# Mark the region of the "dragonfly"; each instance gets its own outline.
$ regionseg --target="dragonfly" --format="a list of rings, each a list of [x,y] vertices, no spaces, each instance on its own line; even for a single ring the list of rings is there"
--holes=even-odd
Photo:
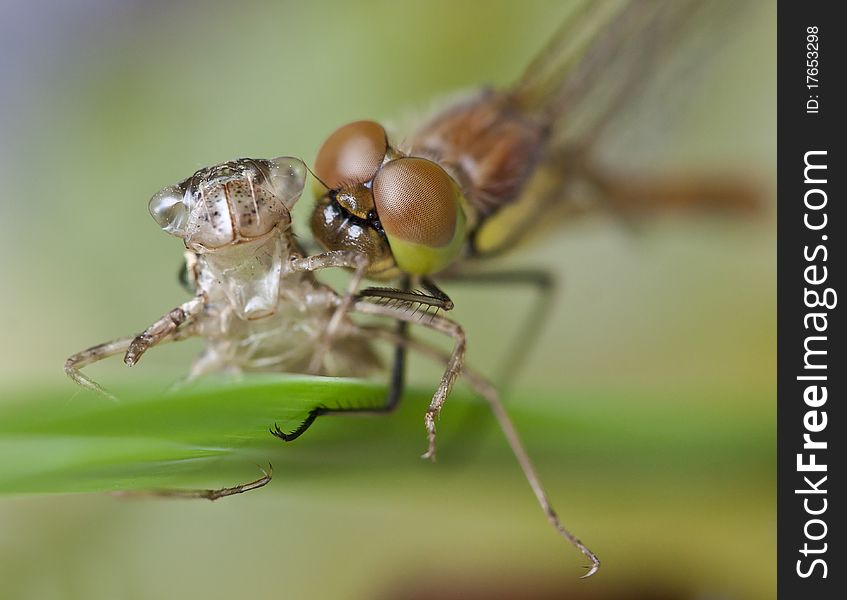
[[[381,338],[395,344],[395,361],[385,401],[373,408],[314,408],[296,431],[284,432],[275,424],[269,432],[288,443],[298,438],[318,416],[336,412],[378,413],[391,411],[399,401],[403,388],[405,349],[411,348],[448,366],[435,394],[445,399],[460,371],[475,391],[487,401],[549,521],[557,531],[591,560],[591,574],[600,566],[595,554],[561,524],[517,433],[494,387],[473,371],[463,367],[465,336],[460,326],[442,315],[411,310],[407,303],[375,304],[372,300],[339,293],[316,279],[316,270],[338,267],[363,268],[355,252],[333,251],[306,256],[292,230],[291,211],[303,191],[307,172],[304,162],[291,156],[271,159],[242,158],[198,170],[191,177],[158,191],[149,201],[149,212],[163,231],[184,240],[186,282],[195,295],[167,312],[140,333],[93,346],[67,358],[65,373],[79,385],[117,401],[116,397],[81,369],[120,353],[128,366],[136,365],[147,351],[160,344],[198,337],[205,339],[205,349],[192,366],[188,380],[218,372],[242,373],[263,372],[312,373],[313,355],[331,324],[337,333],[329,352],[322,355],[321,371],[337,376],[366,376],[382,366],[371,341]],[[271,468],[253,482],[215,490],[158,490],[153,494],[214,500],[262,487],[271,480]],[[447,354],[409,336],[404,325],[413,323],[449,336],[453,341],[453,350]],[[378,324],[361,325],[349,318],[355,313],[385,318],[399,325],[393,328]]]
[[[79,384],[109,394],[80,369],[107,356],[123,353],[126,364],[133,365],[148,348],[160,343],[201,335],[208,347],[192,368],[191,378],[215,370],[358,374],[378,368],[370,343],[377,337],[395,344],[389,389],[383,405],[369,412],[388,412],[395,407],[403,390],[406,348],[429,355],[447,365],[424,418],[429,447],[423,457],[435,459],[436,419],[460,373],[488,402],[553,528],[590,559],[589,576],[599,569],[599,558],[560,523],[494,387],[463,363],[467,339],[460,325],[436,311],[452,309],[454,303],[435,281],[533,284],[547,290],[550,277],[539,271],[478,273],[465,268],[505,253],[554,222],[603,209],[622,215],[677,208],[749,209],[754,204],[748,190],[709,181],[636,179],[603,168],[593,157],[614,133],[617,118],[663,61],[709,14],[709,3],[695,0],[661,3],[648,0],[585,2],[570,16],[512,87],[476,91],[436,113],[404,140],[392,142],[384,127],[373,121],[356,121],[335,131],[323,142],[313,166],[319,192],[310,223],[313,235],[326,251],[307,256],[290,232],[290,211],[303,188],[304,167],[298,159],[241,160],[204,170],[154,196],[149,207],[160,227],[186,241],[186,277],[198,295],[164,315],[141,334],[95,346],[69,358],[65,370]],[[451,337],[453,348],[447,355],[409,336],[408,323],[417,323]],[[340,294],[315,280],[315,270],[341,267],[354,271],[346,293]],[[342,410],[317,407],[293,432],[271,431],[285,441],[297,439],[319,416]],[[383,317],[396,323],[395,328],[359,325],[349,318],[354,313]],[[363,278],[396,283],[394,287],[360,287]],[[266,482],[267,477],[223,492],[238,493]],[[247,214],[233,207],[234,197],[243,200]],[[294,183],[289,188],[279,182],[284,171]],[[292,329],[302,333],[298,339],[287,335]],[[265,229],[257,229],[260,212]]]
[[[365,287],[358,295],[388,301],[402,301],[450,311],[454,303],[437,282],[531,285],[548,295],[552,287],[550,274],[538,269],[504,271],[476,270],[554,224],[602,209],[624,218],[657,211],[706,209],[749,213],[757,207],[756,191],[742,182],[689,176],[656,178],[610,170],[597,159],[598,151],[614,141],[616,122],[644,91],[649,80],[681,46],[701,44],[699,52],[688,51],[699,60],[715,43],[725,25],[727,4],[703,1],[614,0],[581,3],[512,85],[502,89],[485,88],[466,93],[432,115],[406,137],[395,141],[376,121],[362,120],[343,125],[326,137],[314,160],[314,174],[320,183],[310,222],[311,233],[324,249],[356,253],[367,267],[356,270],[351,287],[358,289],[363,279],[398,283],[391,287]],[[435,457],[437,419],[445,398],[435,397],[424,417],[429,449],[424,456]],[[517,357],[509,362],[518,363],[525,343],[519,342]],[[531,338],[534,327],[526,327],[525,339]],[[705,28],[710,36],[696,34]]]
[[[429,276],[448,274],[471,259],[489,258],[510,250],[562,212],[570,216],[596,207],[582,205],[574,188],[589,189],[604,207],[624,212],[677,208],[750,209],[755,207],[750,190],[706,181],[655,180],[614,174],[594,160],[594,150],[613,134],[616,119],[642,90],[654,69],[690,32],[720,2],[630,0],[622,1],[586,2],[566,21],[512,87],[476,90],[438,111],[404,139],[392,144],[384,127],[373,121],[354,121],[329,134],[317,153],[313,170],[322,185],[310,225],[315,238],[326,248],[355,250],[368,257],[367,277],[378,280],[392,280],[403,274],[417,276],[424,285],[436,288]],[[451,309],[450,299],[432,289],[434,304]]]

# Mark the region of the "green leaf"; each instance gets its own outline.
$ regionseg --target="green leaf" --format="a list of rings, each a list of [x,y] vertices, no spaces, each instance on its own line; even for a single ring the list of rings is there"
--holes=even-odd
[[[215,379],[171,393],[144,393],[123,397],[117,403],[89,393],[43,394],[12,405],[0,407],[0,492],[61,492],[134,489],[190,483],[187,474],[203,472],[215,460],[239,454],[251,456],[248,450],[284,444],[268,432],[275,422],[284,430],[294,430],[314,407],[342,408],[379,406],[385,392],[379,384],[355,379],[272,375],[250,377],[235,381]]]
[[[425,448],[423,415],[431,390],[410,391],[395,415],[358,418],[334,415],[320,418],[299,440],[288,444],[270,435],[269,428],[276,423],[286,432],[295,429],[313,408],[374,408],[384,402],[385,385],[364,380],[284,375],[253,375],[237,380],[214,379],[170,393],[142,391],[112,402],[97,395],[77,392],[70,384],[61,391],[18,393],[16,403],[0,405],[0,493],[54,493],[143,489],[218,488],[255,480],[269,461],[289,486],[303,478],[330,477],[336,482],[349,478],[370,482],[399,468],[412,469],[426,466],[417,458]],[[647,463],[654,470],[707,473],[719,466],[722,471],[767,472],[773,462],[774,422],[750,407],[766,405],[766,391],[737,402],[735,392],[687,392],[684,403],[675,402],[682,394],[670,388],[662,394],[628,389],[594,390],[574,389],[535,395],[525,391],[510,400],[509,412],[537,464],[591,464],[610,477],[621,477]],[[486,405],[473,395],[459,389],[452,394],[438,423],[440,468],[460,467],[469,457],[496,470],[514,461]]]

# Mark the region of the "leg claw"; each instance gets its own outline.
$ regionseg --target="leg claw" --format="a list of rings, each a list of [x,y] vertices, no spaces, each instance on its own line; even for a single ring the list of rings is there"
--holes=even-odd
[[[270,433],[276,437],[286,442],[291,441],[295,438],[290,435],[282,431],[280,427],[275,423],[273,427],[269,429]]]

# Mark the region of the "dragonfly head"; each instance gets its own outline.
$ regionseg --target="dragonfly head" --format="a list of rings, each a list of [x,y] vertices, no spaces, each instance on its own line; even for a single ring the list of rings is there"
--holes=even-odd
[[[152,197],[149,203],[149,210],[154,219],[164,231],[183,240],[187,248],[202,253],[213,252],[222,248],[255,240],[267,235],[276,228],[288,228],[291,221],[290,211],[302,193],[307,169],[301,160],[289,157],[281,157],[270,160],[244,158],[201,169],[190,177],[175,185],[165,187]]]
[[[426,275],[442,270],[456,258],[462,249],[466,231],[464,196],[459,185],[440,165],[428,159],[404,156],[390,146],[384,128],[371,121],[357,121],[341,127],[330,135],[319,150],[315,164],[315,174],[324,187],[319,190],[318,206],[312,216],[312,230],[316,238],[329,249],[352,249],[364,252],[370,257],[370,276],[392,277],[397,270],[411,274]]]

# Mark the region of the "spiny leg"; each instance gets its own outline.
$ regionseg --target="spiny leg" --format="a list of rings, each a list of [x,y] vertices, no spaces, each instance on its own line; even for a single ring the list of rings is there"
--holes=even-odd
[[[381,414],[392,412],[398,404],[405,386],[405,372],[406,348],[404,344],[398,342],[395,347],[391,376],[385,402],[382,406],[371,408],[336,408],[318,407],[312,410],[300,425],[293,432],[285,433],[276,423],[270,431],[273,435],[287,442],[293,441],[302,435],[314,422],[319,416],[336,413]],[[407,321],[396,321],[396,334],[400,340],[407,338],[408,326]],[[410,280],[408,276],[404,276],[401,282],[402,289],[397,291],[402,292],[410,287]]]
[[[530,288],[534,294],[533,305],[526,315],[522,316],[520,328],[512,340],[505,344],[506,350],[499,367],[493,372],[497,374],[495,380],[497,386],[506,396],[510,390],[514,380],[528,360],[532,350],[532,344],[542,331],[542,327],[547,323],[555,296],[556,287],[553,275],[548,271],[537,269],[517,269],[500,271],[462,272],[445,273],[441,277],[446,278],[457,285],[490,286],[504,286]],[[483,434],[484,429],[476,427],[469,427],[476,416],[472,411],[462,416],[460,423],[456,426],[457,435],[462,435],[465,448],[473,448],[477,439]],[[471,433],[463,433],[467,429]]]
[[[449,394],[455,380],[461,370],[466,346],[466,336],[460,325],[442,316],[424,313],[419,316],[406,305],[385,305],[375,304],[362,300],[357,300],[353,307],[353,312],[370,315],[387,317],[400,321],[415,323],[447,335],[453,339],[454,346],[438,387],[425,414],[425,424],[428,440],[428,448],[421,458],[435,460],[436,448],[436,429],[435,422]]]
[[[314,422],[320,416],[330,414],[352,413],[361,414],[382,414],[391,412],[397,407],[405,386],[405,371],[406,349],[405,344],[397,343],[395,347],[392,370],[389,387],[384,404],[374,408],[334,408],[318,407],[312,410],[301,424],[293,431],[289,433],[284,433],[276,423],[270,431],[273,435],[287,442],[293,441],[302,435]],[[407,334],[407,323],[399,320],[396,333],[399,339],[404,339]]]
[[[123,497],[155,497],[189,499],[205,499],[213,501],[226,497],[243,493],[263,487],[271,481],[274,469],[270,463],[267,470],[261,467],[262,477],[247,483],[225,488],[204,490],[200,489],[148,490],[116,492],[112,495]]]
[[[423,278],[419,281],[428,294],[417,291],[410,291],[407,286],[403,289],[399,289],[379,287],[370,287],[363,290],[359,293],[359,297],[364,297],[389,300],[397,300],[410,306],[419,305],[445,310],[452,310],[454,305],[449,296],[445,293],[429,278]]]
[[[350,310],[369,265],[369,260],[366,254],[347,250],[334,250],[311,256],[293,258],[290,263],[291,270],[301,272],[313,272],[320,269],[341,267],[354,270],[346,292],[337,306],[324,332],[323,337],[312,357],[308,370],[313,373],[319,373],[325,356],[344,318]],[[431,295],[409,291],[408,278],[404,278],[402,289],[374,288],[366,288],[357,296],[366,296],[381,299],[398,300],[407,304],[420,304],[450,310],[454,306],[448,296],[427,279],[421,283]]]
[[[560,535],[587,557],[591,563],[589,570],[582,578],[588,577],[596,573],[601,564],[597,555],[563,525],[551,504],[540,478],[495,388],[482,376],[466,366],[462,370],[462,374],[473,390],[487,401],[519,465],[548,521]],[[441,363],[449,364],[451,356],[417,340],[408,337],[400,339],[394,333],[379,326],[362,327],[377,336],[390,340],[397,344],[403,343],[408,347]]]

